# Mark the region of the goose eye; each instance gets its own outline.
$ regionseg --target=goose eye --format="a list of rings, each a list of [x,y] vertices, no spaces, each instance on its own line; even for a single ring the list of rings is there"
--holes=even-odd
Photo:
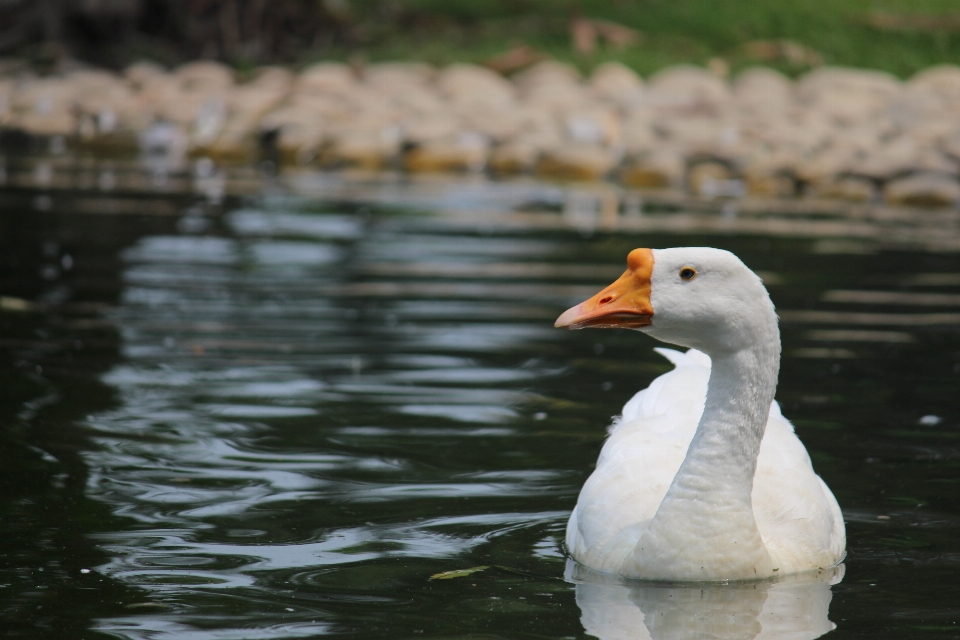
[[[684,267],[680,270],[679,274],[681,278],[688,281],[693,279],[697,276],[697,271],[691,267]]]

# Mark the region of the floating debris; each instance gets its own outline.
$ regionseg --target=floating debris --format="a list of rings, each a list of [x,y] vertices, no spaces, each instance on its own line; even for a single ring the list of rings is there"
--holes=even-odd
[[[490,568],[489,566],[483,565],[481,566],[476,566],[471,568],[442,572],[431,575],[429,579],[432,580],[443,580],[464,577]]]

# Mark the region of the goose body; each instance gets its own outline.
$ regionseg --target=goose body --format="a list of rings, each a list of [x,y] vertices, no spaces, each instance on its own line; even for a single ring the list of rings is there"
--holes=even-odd
[[[843,561],[846,534],[840,509],[831,491],[814,471],[808,453],[773,400],[779,368],[780,342],[775,312],[761,280],[730,252],[707,248],[680,248],[660,250],[638,249],[630,254],[627,271],[616,283],[561,316],[556,326],[572,328],[635,328],[661,340],[690,348],[687,352],[657,349],[676,366],[635,395],[613,424],[594,471],[585,484],[567,526],[566,545],[573,559],[594,569],[629,577],[674,580],[736,580],[761,578],[829,568]]]

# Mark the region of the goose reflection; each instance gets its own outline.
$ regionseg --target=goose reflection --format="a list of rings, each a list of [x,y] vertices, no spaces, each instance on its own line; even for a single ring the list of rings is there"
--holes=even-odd
[[[576,601],[581,610],[581,622],[587,634],[605,640],[660,640],[701,639],[772,640],[813,640],[837,627],[827,617],[832,596],[831,586],[840,582],[844,573],[844,565],[812,574],[796,574],[773,580],[753,583],[703,584],[629,582],[617,577],[600,574],[568,559],[566,578],[576,584]]]

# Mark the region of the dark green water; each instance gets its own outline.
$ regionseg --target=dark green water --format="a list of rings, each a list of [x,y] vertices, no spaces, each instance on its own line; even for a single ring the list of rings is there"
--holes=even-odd
[[[6,637],[57,638],[218,639],[336,637],[391,638],[811,638],[827,631],[839,638],[960,638],[960,215],[939,213],[700,212],[626,206],[623,214],[600,214],[595,193],[524,184],[356,182],[306,175],[281,180],[129,177],[119,167],[12,167],[0,197],[0,328],[0,627]],[[566,517],[599,452],[611,415],[669,365],[651,350],[658,343],[633,332],[553,330],[555,316],[617,277],[631,248],[706,244],[732,250],[765,278],[781,315],[785,354],[777,397],[845,513],[849,552],[844,571],[815,581],[689,587],[611,583],[567,565],[561,546]],[[488,569],[443,581],[430,575],[481,566]]]

